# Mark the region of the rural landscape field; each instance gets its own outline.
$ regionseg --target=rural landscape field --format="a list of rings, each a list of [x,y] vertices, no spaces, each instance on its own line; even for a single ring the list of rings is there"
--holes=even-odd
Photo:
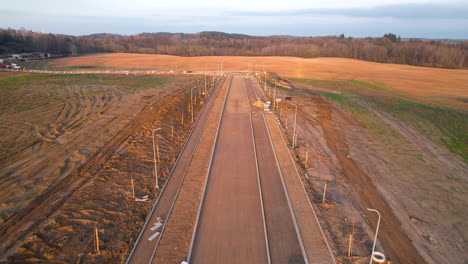
[[[297,146],[293,152],[300,170],[311,201],[317,203],[318,215],[339,262],[352,263],[365,259],[370,243],[374,217],[365,215],[364,208],[378,205],[385,217],[382,223],[380,242],[389,258],[401,264],[407,257],[440,263],[452,258],[453,263],[462,263],[466,232],[466,129],[467,120],[465,91],[468,78],[462,71],[384,64],[335,58],[325,59],[219,57],[188,58],[172,56],[124,54],[107,54],[48,61],[48,67],[59,70],[76,66],[72,74],[55,74],[2,73],[2,102],[2,219],[3,239],[13,245],[14,252],[6,242],[2,249],[11,251],[6,262],[77,261],[121,262],[125,260],[150,207],[149,203],[132,202],[130,179],[134,181],[137,195],[150,195],[150,202],[158,196],[151,184],[151,128],[163,127],[158,137],[163,183],[191,126],[190,109],[183,102],[190,99],[189,89],[193,84],[203,88],[205,76],[201,72],[219,73],[220,67],[216,62],[222,62],[224,72],[247,72],[247,67],[263,69],[256,75],[259,85],[267,84],[266,97],[272,96],[276,84],[276,97],[291,96],[298,107]],[[181,71],[194,73],[184,75],[121,75],[80,73],[79,66],[86,65],[92,68],[107,67],[106,72],[121,70],[118,65],[128,59],[127,67],[133,68],[137,66],[146,70],[175,71],[175,64]],[[294,107],[285,100],[275,109],[287,139],[292,142]],[[21,220],[28,229],[9,233],[4,230]],[[100,254],[94,252],[95,227],[101,234]],[[347,254],[350,233],[354,238],[353,255],[349,258]],[[320,203],[325,183],[328,187],[326,203]],[[444,89],[437,89],[435,83],[444,83]],[[202,90],[196,89],[196,96],[200,98]],[[34,211],[36,205],[44,209]],[[213,77],[207,78],[211,86]]]
[[[321,1],[315,0],[215,2],[211,0],[155,2],[147,0],[121,1],[25,1],[1,3],[0,18],[0,263],[246,264],[378,264],[468,264],[468,27],[468,4],[454,0]]]

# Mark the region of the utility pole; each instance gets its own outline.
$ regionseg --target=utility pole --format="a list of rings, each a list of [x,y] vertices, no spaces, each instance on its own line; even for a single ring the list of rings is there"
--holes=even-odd
[[[324,185],[324,190],[322,200],[322,204],[325,203],[326,195],[327,188],[327,184]]]
[[[174,126],[172,123],[171,128],[171,140],[175,139],[174,138]],[[158,154],[158,161],[159,159],[159,152]]]
[[[183,109],[181,113],[181,124],[183,127],[184,123],[184,110],[186,109]]]
[[[153,149],[154,167],[156,183],[155,186],[158,190],[159,188],[158,177],[157,164],[156,157],[155,140],[155,131],[159,130],[162,128],[157,128],[152,130],[153,145]]]
[[[96,226],[95,228],[95,232],[96,246],[96,251],[99,255],[100,253],[99,238],[98,230]]]
[[[294,149],[296,147],[296,143],[295,145],[297,135],[296,134],[297,117],[297,105],[293,103],[293,104],[295,107],[295,113],[294,122],[293,137],[292,148]]]
[[[348,257],[352,257],[352,246],[353,242],[354,228],[354,221],[352,221],[352,231],[349,237],[348,252]]]
[[[195,87],[196,89],[196,86],[190,89],[191,93],[190,92],[191,97],[190,97],[191,113],[191,119],[193,123],[194,121],[194,115],[193,102],[193,98],[192,100],[193,95],[192,92]]]
[[[204,92],[203,94],[205,99],[206,99],[207,89],[207,84],[206,69],[206,63],[205,65],[205,69],[204,82],[205,86],[204,88]]]
[[[274,99],[274,109],[276,112],[277,107],[276,98],[276,81],[275,83],[274,96],[273,101]]]

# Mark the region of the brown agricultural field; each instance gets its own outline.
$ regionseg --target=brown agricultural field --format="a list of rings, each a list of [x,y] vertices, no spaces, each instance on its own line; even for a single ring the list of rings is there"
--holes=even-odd
[[[295,157],[310,199],[318,209],[318,216],[339,263],[368,263],[377,217],[366,211],[367,207],[378,208],[383,217],[377,250],[384,252],[394,263],[463,263],[468,262],[467,235],[468,154],[467,141],[468,107],[468,71],[385,64],[338,58],[307,59],[288,57],[181,57],[176,56],[114,53],[41,61],[38,69],[106,72],[110,70],[193,71],[222,71],[268,71],[266,75],[257,75],[257,80],[268,85],[267,97],[271,97],[276,82],[283,85],[276,91],[279,96],[290,95],[297,106],[297,148],[290,151]],[[165,76],[92,74],[52,74],[0,73],[0,144],[0,188],[7,191],[0,192],[0,234],[6,242],[0,250],[8,249],[0,260],[15,263],[45,262],[82,263],[99,262],[124,263],[158,192],[146,182],[153,182],[152,165],[151,128],[164,127],[159,136],[163,184],[191,127],[186,106],[190,96],[187,88],[202,80],[195,75],[182,76],[170,74]],[[282,101],[275,113],[291,146],[295,107],[289,101]],[[37,202],[47,213],[32,215],[40,218],[25,223],[28,227],[9,237],[8,228],[34,208]],[[149,195],[150,203],[137,203],[131,195],[130,179],[134,180],[138,196]],[[101,253],[97,254],[93,240],[96,228],[102,241]],[[348,257],[349,235],[354,236],[353,249]],[[328,187],[325,203],[320,203],[325,183]],[[43,198],[59,197],[58,203]],[[180,132],[173,135],[172,127]]]
[[[197,76],[155,76],[92,74],[35,74],[2,72],[0,76],[0,151],[0,252],[0,262],[15,263],[46,262],[64,263],[83,262],[119,262],[125,259],[158,192],[154,187],[152,160],[151,130],[157,127],[163,128],[156,136],[160,157],[160,180],[163,184],[193,123],[187,121],[188,112],[187,107],[190,93],[185,90],[201,82]],[[96,227],[100,233],[101,251],[99,255],[94,255],[94,231]],[[132,195],[131,178],[134,182],[136,196],[149,195],[149,203],[136,202]],[[196,100],[196,112],[200,109],[200,100]],[[199,89],[195,89],[195,94],[199,95]]]
[[[362,81],[393,90],[398,93],[407,94],[418,97],[426,101],[444,105],[456,105],[463,108],[468,97],[468,71],[410,66],[406,65],[377,63],[343,58],[323,58],[307,59],[291,57],[233,57],[229,56],[217,57],[183,57],[163,55],[154,55],[119,53],[107,54],[68,58],[56,60],[51,63],[51,67],[74,67],[79,66],[121,69],[139,69],[174,70],[207,71],[217,71],[221,69],[220,64],[223,64],[223,71],[247,71],[250,66],[251,71],[258,69],[276,73],[287,78],[296,78],[326,80],[333,79]]]

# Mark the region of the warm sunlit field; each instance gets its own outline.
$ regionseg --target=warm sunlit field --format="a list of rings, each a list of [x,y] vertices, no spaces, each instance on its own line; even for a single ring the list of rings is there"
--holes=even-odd
[[[439,264],[448,259],[454,264],[463,257],[455,253],[464,249],[463,238],[466,234],[464,207],[467,151],[465,133],[468,71],[418,67],[335,58],[304,59],[289,57],[187,57],[135,54],[102,54],[87,56],[30,62],[27,68],[66,71],[84,71],[83,74],[52,74],[2,73],[3,119],[4,149],[0,153],[6,163],[0,170],[8,179],[2,183],[9,191],[2,194],[0,217],[4,230],[18,219],[31,225],[42,213],[37,210],[22,218],[18,212],[27,212],[38,204],[52,213],[49,223],[30,229],[26,240],[17,242],[18,250],[9,257],[10,262],[26,262],[60,260],[68,263],[76,260],[75,252],[85,252],[82,259],[121,262],[125,260],[150,208],[148,203],[136,206],[130,193],[130,179],[135,181],[137,195],[152,194],[151,153],[151,128],[164,126],[166,145],[161,144],[163,180],[168,175],[172,164],[189,131],[191,123],[187,123],[189,92],[180,88],[203,84],[200,75],[165,74],[161,76],[105,73],[114,70],[199,72],[225,71],[267,71],[272,74],[255,76],[261,84],[266,79],[269,86],[274,88],[279,76],[290,80],[294,89],[278,88],[279,96],[293,96],[298,107],[298,143],[301,147],[295,150],[303,176],[307,173],[311,190],[309,198],[313,202],[325,183],[329,184],[328,204],[319,207],[319,217],[326,220],[338,258],[345,263],[362,263],[358,260],[366,258],[371,237],[365,234],[370,227],[363,219],[362,208],[372,207],[377,200],[385,217],[380,240],[390,258],[397,260],[412,257],[414,250],[427,254]],[[287,139],[292,137],[293,106],[285,102],[278,114]],[[356,239],[353,258],[346,258],[347,238],[356,223]],[[37,193],[61,198],[59,206],[53,208],[35,197]],[[95,228],[99,228],[103,245],[96,255],[93,243]],[[69,187],[84,179],[78,175],[92,175],[91,180],[76,190]],[[173,138],[173,125],[184,131]],[[375,186],[388,191],[374,192]],[[86,166],[90,168],[82,173],[77,171]],[[408,236],[414,241],[411,245],[406,242]],[[127,212],[124,218],[117,212]]]
[[[58,67],[69,67],[84,66],[83,68],[99,67],[99,68],[144,70],[149,69],[161,70],[198,71],[219,71],[222,62],[224,71],[247,71],[250,66],[251,71],[260,70],[275,72],[284,77],[326,80],[330,79],[353,80],[365,81],[384,89],[391,89],[400,93],[420,97],[429,101],[446,105],[451,104],[463,108],[468,95],[468,71],[447,69],[419,67],[395,64],[387,64],[340,58],[323,58],[307,59],[291,57],[233,57],[229,56],[217,57],[183,57],[163,55],[130,54],[126,53],[114,53],[61,59],[51,62],[51,66]]]

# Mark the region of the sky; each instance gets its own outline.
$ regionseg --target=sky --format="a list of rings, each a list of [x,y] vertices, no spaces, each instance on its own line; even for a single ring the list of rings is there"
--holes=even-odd
[[[211,0],[83,0],[76,1],[68,0],[0,0],[0,28],[23,28],[37,32],[76,35],[85,35],[97,33],[111,33],[129,35],[145,32],[171,32],[194,33],[204,31],[218,31],[262,36],[271,35],[320,36],[343,34],[355,37],[378,37],[390,32],[405,38],[468,39],[468,0],[315,0],[237,0],[233,1]]]

